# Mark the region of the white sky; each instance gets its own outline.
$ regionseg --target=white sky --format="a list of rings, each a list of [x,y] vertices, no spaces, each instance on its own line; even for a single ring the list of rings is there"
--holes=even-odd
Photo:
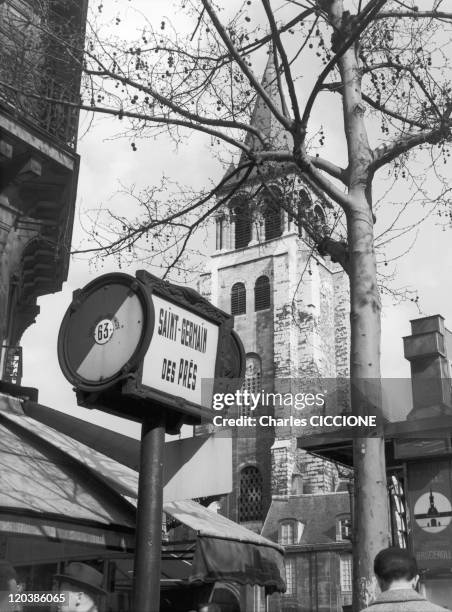
[[[220,178],[224,171],[219,162],[210,155],[209,139],[195,134],[176,149],[173,142],[162,136],[155,141],[138,142],[138,151],[133,153],[127,140],[109,140],[112,130],[112,120],[98,117],[77,147],[81,158],[73,247],[77,246],[83,237],[80,223],[86,215],[86,210],[108,205],[108,200],[119,190],[119,181],[126,185],[148,186],[158,184],[163,174],[182,183],[196,186],[206,184],[206,179]],[[38,299],[42,310],[36,323],[25,332],[22,343],[24,348],[24,372],[23,385],[38,387],[40,403],[131,435],[138,435],[139,426],[97,411],[89,411],[77,406],[70,385],[63,376],[58,365],[56,346],[59,325],[71,300],[72,291],[83,286],[101,273],[118,270],[114,262],[106,263],[102,270],[91,269],[88,261],[72,259],[69,276],[62,292]],[[418,290],[423,315],[441,313],[452,328],[452,235],[451,230],[444,231],[436,225],[439,220],[434,218],[424,223],[414,247],[398,264],[398,285],[409,285]],[[419,316],[416,306],[409,302],[394,307],[385,298],[382,321],[382,373],[385,378],[405,378],[409,376],[409,364],[403,359],[402,336],[410,334],[409,320]],[[343,147],[335,140],[334,127],[337,117],[330,113],[321,113],[330,148],[330,156],[335,162],[334,147]],[[161,0],[152,0],[153,21],[158,23],[161,14],[170,13],[168,3]],[[119,0],[110,6],[142,6],[145,10],[150,4],[144,0]],[[88,120],[86,116],[81,118],[81,134],[87,128]],[[143,265],[138,265],[122,270],[132,274]],[[384,188],[384,174],[377,184],[377,191]],[[130,24],[135,17],[129,12]]]

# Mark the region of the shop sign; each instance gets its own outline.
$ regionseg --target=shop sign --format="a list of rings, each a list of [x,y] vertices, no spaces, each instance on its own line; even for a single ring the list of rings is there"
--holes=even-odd
[[[452,561],[452,460],[443,460],[409,464],[407,477],[408,483],[408,498],[410,507],[412,544],[419,568],[423,570],[444,570],[450,568]]]

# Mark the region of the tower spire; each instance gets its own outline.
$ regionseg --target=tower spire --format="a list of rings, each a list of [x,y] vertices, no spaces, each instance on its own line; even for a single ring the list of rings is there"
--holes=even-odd
[[[271,145],[272,148],[281,149],[289,149],[288,136],[263,99],[258,95],[251,117],[250,124],[260,130]],[[261,84],[274,106],[281,112],[285,114],[287,110],[281,99],[278,84],[278,79],[275,61],[275,53],[273,41],[271,41],[268,48],[268,58],[262,79]],[[247,144],[255,140],[253,136],[247,136]],[[261,148],[260,142],[254,141],[254,148]]]
[[[291,148],[291,141],[289,135],[274,116],[263,99],[258,94],[251,116],[250,125],[255,127],[261,132],[271,148],[281,150],[287,150]],[[278,80],[275,62],[275,57],[273,41],[271,41],[268,48],[268,58],[261,82],[263,88],[275,107],[282,113],[286,114],[286,108],[283,108],[278,86]],[[245,140],[245,144],[256,151],[262,150],[262,142],[252,134],[248,133]],[[235,164],[231,164],[227,171],[226,176],[234,169]],[[240,177],[236,177],[232,182],[235,182]],[[242,154],[241,162],[244,155]]]

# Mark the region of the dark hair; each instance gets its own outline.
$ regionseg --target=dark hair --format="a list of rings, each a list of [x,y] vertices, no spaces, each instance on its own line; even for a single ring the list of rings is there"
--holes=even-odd
[[[374,562],[374,571],[377,577],[390,584],[394,581],[403,579],[410,580],[418,574],[418,570],[416,560],[407,550],[396,547],[390,547],[380,551],[376,556]]]
[[[17,575],[15,570],[9,562],[4,560],[0,560],[0,591],[10,591],[10,586],[9,584],[12,579],[17,580]]]

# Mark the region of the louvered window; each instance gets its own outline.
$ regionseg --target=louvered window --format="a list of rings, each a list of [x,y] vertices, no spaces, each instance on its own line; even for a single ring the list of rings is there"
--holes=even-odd
[[[246,202],[242,202],[240,206],[236,206],[234,210],[235,218],[235,248],[237,249],[246,247],[249,243],[251,239],[251,216],[248,204]]]
[[[246,313],[246,289],[244,283],[236,283],[232,286],[231,293],[231,315],[240,315]]]
[[[240,475],[239,517],[239,522],[256,521],[262,520],[263,516],[262,505],[262,477],[258,468],[251,466],[247,466],[241,470]]]
[[[262,276],[257,279],[255,286],[255,311],[258,311],[270,308],[270,282],[268,276]]]
[[[280,208],[273,198],[269,197],[264,213],[265,240],[270,240],[277,237],[281,236],[282,232],[282,223],[281,212]]]

